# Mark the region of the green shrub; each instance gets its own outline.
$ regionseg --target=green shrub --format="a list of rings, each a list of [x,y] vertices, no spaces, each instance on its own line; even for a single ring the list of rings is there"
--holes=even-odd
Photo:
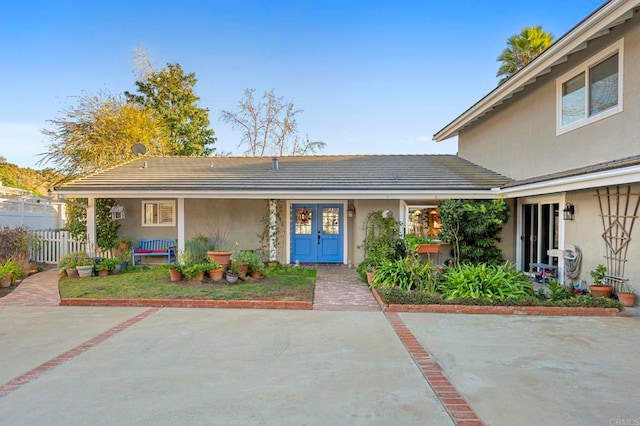
[[[458,264],[446,270],[443,275],[444,280],[439,289],[446,299],[463,298],[481,298],[489,300],[503,300],[509,298],[521,298],[533,295],[533,289],[529,278],[523,273],[517,270],[514,265],[507,262],[502,265],[496,265],[480,264],[476,265],[468,264]]]
[[[207,263],[209,260],[209,256],[207,255],[207,251],[212,250],[214,246],[212,240],[203,235],[197,235],[197,236],[185,242],[184,258],[184,262],[186,265],[200,263]]]
[[[376,271],[373,284],[374,287],[385,286],[397,287],[404,290],[409,290],[413,289],[435,291],[437,280],[437,276],[431,262],[422,263],[420,257],[416,256],[407,256],[406,258],[395,260],[385,259]]]
[[[89,257],[86,252],[80,251],[76,252],[71,252],[65,255],[59,260],[57,265],[59,269],[66,269],[73,268],[81,264],[81,262],[85,264]]]

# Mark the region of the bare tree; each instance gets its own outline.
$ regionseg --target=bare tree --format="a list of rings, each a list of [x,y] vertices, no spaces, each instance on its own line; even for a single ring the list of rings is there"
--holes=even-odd
[[[252,156],[279,155],[308,155],[324,148],[326,144],[320,141],[311,141],[307,135],[306,140],[301,140],[298,134],[298,127],[297,116],[304,111],[296,108],[292,101],[285,101],[283,97],[277,97],[273,90],[265,92],[260,99],[256,99],[255,94],[256,90],[252,88],[246,88],[243,99],[239,101],[237,111],[222,110],[220,116],[222,121],[231,125],[234,130],[240,130],[242,136],[238,147],[246,147],[244,154]]]

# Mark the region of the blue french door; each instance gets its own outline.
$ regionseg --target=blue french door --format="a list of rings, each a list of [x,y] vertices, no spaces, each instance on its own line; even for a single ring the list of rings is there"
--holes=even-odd
[[[293,204],[291,212],[291,262],[312,263],[343,263],[343,204]]]

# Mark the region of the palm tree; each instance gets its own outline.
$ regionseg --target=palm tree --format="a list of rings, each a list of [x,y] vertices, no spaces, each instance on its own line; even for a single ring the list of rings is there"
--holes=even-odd
[[[503,61],[497,73],[497,77],[502,77],[498,84],[500,85],[543,52],[550,46],[553,40],[553,35],[542,30],[542,26],[537,26],[527,27],[523,28],[520,34],[515,34],[507,40],[507,47],[497,59],[497,61]]]

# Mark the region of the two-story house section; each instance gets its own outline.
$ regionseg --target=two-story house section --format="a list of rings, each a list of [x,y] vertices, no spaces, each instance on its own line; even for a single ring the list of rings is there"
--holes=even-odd
[[[576,269],[575,259],[564,259],[556,249],[579,248],[581,269],[575,283],[590,283],[589,271],[601,262],[607,266],[614,285],[626,280],[640,291],[640,227],[638,201],[640,190],[640,1],[611,0],[603,5],[569,31],[532,62],[476,103],[434,135],[434,140],[440,141],[457,136],[460,157],[511,178],[513,182],[495,190],[501,195],[513,200],[515,225],[505,239],[515,242],[506,251],[522,269],[529,270],[532,263],[557,264],[560,271]]]

